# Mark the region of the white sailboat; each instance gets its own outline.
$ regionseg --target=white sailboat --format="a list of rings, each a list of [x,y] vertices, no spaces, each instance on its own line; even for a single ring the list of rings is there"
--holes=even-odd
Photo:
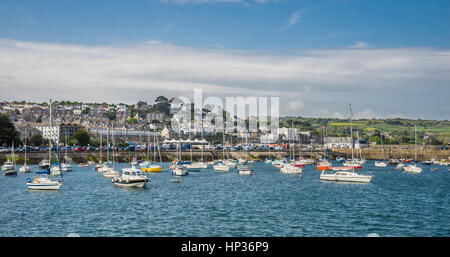
[[[420,173],[422,172],[422,168],[416,165],[418,164],[414,163],[409,165],[403,168],[405,172],[416,173]],[[415,125],[415,156],[414,161],[417,162],[417,129]]]
[[[381,160],[375,161],[375,166],[378,167],[387,167],[388,165],[387,161],[385,161],[386,159],[385,154],[385,150],[383,140],[383,134],[384,133],[380,132],[381,141],[383,148],[383,160]]]
[[[245,160],[243,164],[239,166],[238,170],[238,174],[241,175],[254,175],[254,171],[251,165],[251,164],[248,163],[249,156],[248,155],[248,147],[246,152],[245,156]],[[247,132],[245,135],[246,141],[246,145],[248,146],[247,137]]]
[[[175,176],[184,176],[189,175],[189,174],[185,166],[180,163],[182,163],[182,159],[181,140],[181,127],[179,127],[179,138],[178,143],[179,159],[178,163],[173,166],[172,171],[172,175]],[[180,124],[179,121],[178,124]]]
[[[24,147],[25,151],[24,158],[24,164],[21,168],[20,166],[19,172],[24,173],[28,173],[34,170],[33,169],[32,167],[27,165],[27,139],[25,136]],[[26,135],[26,132],[25,133]]]
[[[213,166],[214,171],[223,172],[227,172],[230,170],[230,166],[232,165],[228,165],[225,161],[217,161]],[[223,160],[225,160],[225,128],[223,131],[223,145],[222,143]]]
[[[370,183],[370,182],[373,177],[372,175],[362,175],[355,172],[355,169],[353,165],[351,171],[338,171],[334,173],[330,173],[324,170],[323,169],[319,179],[323,180],[330,181],[345,182],[351,182]],[[354,144],[353,140],[352,123],[353,116],[351,108],[351,104],[349,104],[350,118],[350,127],[351,137],[352,147],[351,145],[352,153],[352,160],[354,160]]]
[[[107,157],[107,163],[102,165],[104,166],[98,169],[102,169],[101,172],[103,176],[107,178],[111,178],[118,177],[120,174],[120,172],[116,170],[115,159],[115,147],[114,132],[113,128],[111,133],[112,135],[112,146],[113,144],[112,151],[112,166],[108,166],[109,162],[109,150],[110,146],[109,137],[109,127],[108,125],[107,134]]]
[[[291,146],[290,148],[290,157],[291,161],[280,168],[280,173],[283,174],[290,174],[301,175],[302,173],[302,168],[298,166],[295,165],[295,152],[294,153],[291,149]],[[289,134],[289,143],[291,143],[291,132]],[[295,151],[295,143],[293,141],[292,143],[294,143],[294,148],[293,150]],[[293,126],[292,123],[291,126]]]

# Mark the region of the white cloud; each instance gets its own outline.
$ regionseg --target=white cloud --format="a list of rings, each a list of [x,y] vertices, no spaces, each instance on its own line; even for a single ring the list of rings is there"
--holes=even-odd
[[[356,41],[355,44],[348,46],[348,48],[351,48],[362,49],[371,47],[372,46],[367,43],[362,41]]]
[[[291,14],[291,15],[288,19],[283,29],[287,29],[292,26],[296,24],[302,19],[306,9],[300,9]]]
[[[383,116],[399,113],[409,117],[431,115],[448,118],[448,96],[450,92],[450,51],[446,49],[423,48],[361,49],[335,49],[305,50],[293,55],[221,49],[180,47],[157,41],[127,46],[90,46],[18,41],[0,38],[0,97],[5,100],[22,100],[42,101],[49,98],[88,101],[128,102],[132,103],[138,100],[153,99],[159,95],[173,96],[182,95],[192,96],[194,88],[202,88],[205,94],[222,97],[242,95],[279,96],[281,113],[286,114],[310,116],[318,109],[329,110],[325,115],[338,115],[346,112],[347,103],[352,102],[356,114],[360,110],[372,110],[376,115]]]

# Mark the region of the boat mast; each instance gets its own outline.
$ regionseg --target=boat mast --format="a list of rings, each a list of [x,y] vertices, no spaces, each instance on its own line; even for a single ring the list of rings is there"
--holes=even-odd
[[[51,166],[51,155],[52,141],[52,137],[53,133],[52,128],[52,99],[50,99],[49,104],[49,127],[50,131],[49,142],[49,162]]]
[[[27,132],[25,129],[25,140],[24,144],[25,150],[24,162],[24,166],[27,166],[26,159],[27,161]]]
[[[352,172],[354,172],[354,164],[355,166],[354,157],[354,145],[353,138],[352,127],[352,123],[353,115],[351,107],[351,103],[349,103],[350,120],[350,126],[351,142],[352,158]]]
[[[100,134],[100,164],[104,163],[102,161],[103,153],[102,138],[102,134]]]
[[[114,171],[116,167],[115,164],[115,145],[114,134],[114,130],[112,127],[112,133],[111,131],[112,137],[112,146],[113,144],[112,151],[112,156],[113,167]],[[108,127],[109,129],[109,124]],[[109,131],[108,132],[109,134]]]
[[[416,124],[415,127],[415,158],[414,159],[416,163],[417,161],[417,133]]]

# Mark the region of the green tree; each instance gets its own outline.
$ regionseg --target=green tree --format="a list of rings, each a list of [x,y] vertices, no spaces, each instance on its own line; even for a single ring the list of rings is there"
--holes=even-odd
[[[78,140],[77,141],[79,145],[85,146],[89,144],[90,142],[90,136],[88,132],[84,130],[79,130],[73,134],[72,139]]]
[[[19,134],[14,125],[6,114],[0,114],[0,145],[10,145],[13,141],[16,146],[20,143]]]
[[[44,139],[41,134],[38,134],[33,136],[28,140],[28,144],[32,146],[44,146],[47,142],[48,144],[48,140]]]

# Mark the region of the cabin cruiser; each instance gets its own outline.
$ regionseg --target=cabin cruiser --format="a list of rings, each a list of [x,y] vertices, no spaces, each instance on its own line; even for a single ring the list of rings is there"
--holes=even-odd
[[[185,176],[189,174],[185,166],[178,164],[180,165],[175,165],[172,169],[172,175],[175,176]]]
[[[347,182],[352,182],[369,183],[373,177],[372,175],[364,175],[358,174],[353,171],[338,171],[334,173],[330,173],[323,171],[322,172],[319,179],[328,181]]]
[[[3,172],[4,170],[3,176],[17,176],[17,171],[15,170],[14,163],[11,161],[6,161],[2,167]]]
[[[144,172],[138,169],[134,166],[130,167],[132,168],[126,168],[122,169],[122,175],[120,176],[115,177],[112,179],[112,183],[116,186],[123,187],[136,187],[140,188],[145,187],[145,186],[149,180],[149,179],[145,174]]]
[[[44,170],[48,170],[46,169],[50,168],[51,162],[50,164],[50,160],[44,159],[39,163],[39,168]]]
[[[9,161],[6,161],[2,167],[2,170],[5,171],[9,171],[14,170],[14,166],[13,162],[8,160]]]
[[[26,184],[28,189],[33,190],[59,190],[61,187],[63,183],[63,179],[54,180],[50,179],[48,175],[50,175],[50,171],[42,171],[35,174],[41,175],[43,176],[36,176],[35,178],[31,179],[32,178],[27,178],[27,182]]]

